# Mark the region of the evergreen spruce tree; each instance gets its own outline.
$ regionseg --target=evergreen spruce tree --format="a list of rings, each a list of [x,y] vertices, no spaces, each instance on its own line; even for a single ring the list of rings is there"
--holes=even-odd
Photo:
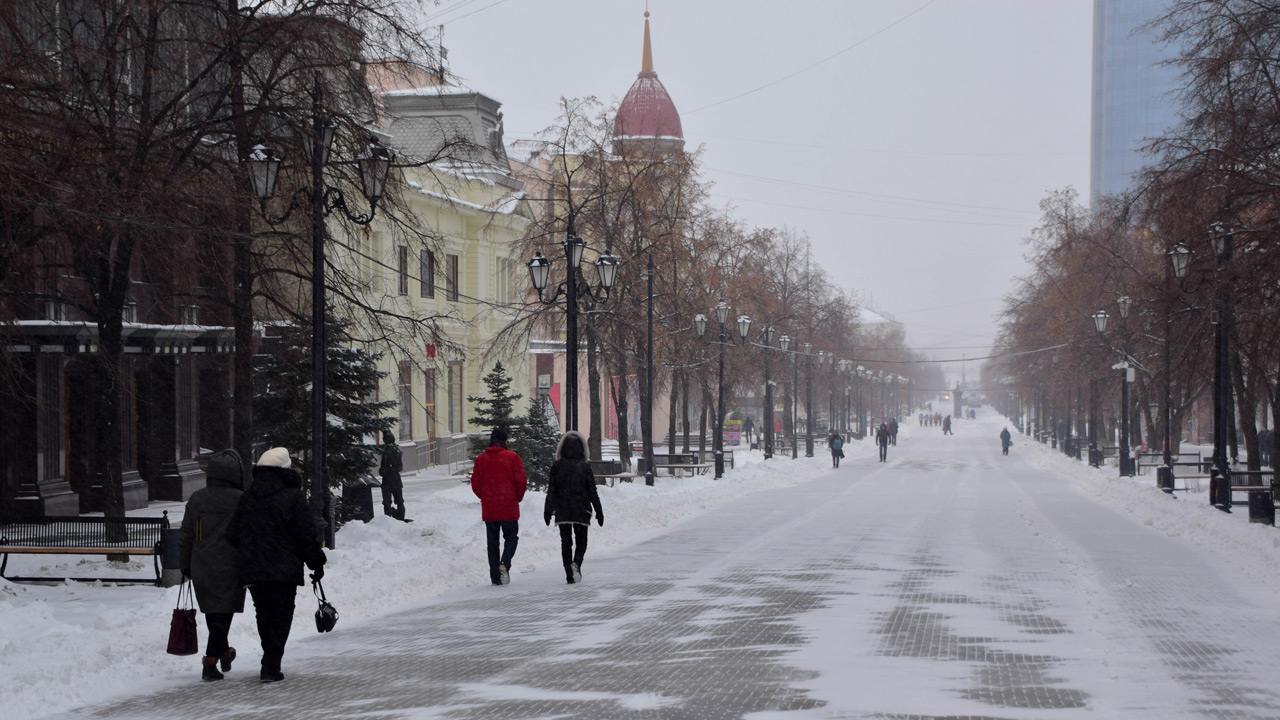
[[[398,404],[394,401],[373,402],[368,399],[375,397],[379,381],[388,375],[377,367],[381,355],[350,347],[350,322],[326,314],[327,345],[326,352],[327,465],[330,487],[336,489],[372,478],[372,469],[380,461],[381,432],[393,429],[396,420],[385,415]],[[300,470],[308,484],[313,474],[312,459],[306,454],[311,446],[311,330],[309,318],[301,318],[283,329],[279,350],[264,355],[255,373],[260,390],[254,399],[254,426],[257,442],[286,448],[304,458]]]
[[[549,400],[544,396],[540,396],[531,402],[521,430],[513,438],[511,448],[521,456],[526,472],[529,490],[543,491],[547,487],[549,470],[555,459],[555,453],[561,434],[553,420],[554,416]]]
[[[511,439],[522,425],[524,420],[515,416],[515,402],[521,398],[521,394],[510,394],[511,379],[499,360],[490,372],[482,378],[490,394],[486,397],[469,396],[467,400],[475,404],[475,416],[467,421],[473,425],[484,429],[480,437],[473,439],[471,446],[471,456],[474,458],[488,446],[489,434],[495,428],[503,428]]]

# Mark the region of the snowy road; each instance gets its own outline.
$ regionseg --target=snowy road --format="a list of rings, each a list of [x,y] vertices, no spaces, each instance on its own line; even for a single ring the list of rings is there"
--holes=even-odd
[[[332,636],[295,637],[284,660],[285,683],[258,685],[255,649],[246,649],[227,681],[170,683],[153,694],[82,710],[68,717],[157,718],[497,718],[1085,718],[1277,718],[1280,709],[1273,671],[1280,666],[1280,615],[1270,581],[1260,586],[1230,570],[1213,554],[1106,507],[1022,458],[1021,440],[1009,458],[1000,456],[995,420],[958,423],[954,437],[921,427],[891,451],[888,464],[859,460],[814,481],[733,500],[627,549],[588,553],[584,585],[566,586],[559,568],[515,575],[511,587],[475,586],[381,619],[342,623]]]

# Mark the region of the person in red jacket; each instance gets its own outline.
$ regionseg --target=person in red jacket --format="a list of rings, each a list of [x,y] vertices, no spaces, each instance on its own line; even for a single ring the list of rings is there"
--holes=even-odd
[[[507,434],[503,428],[494,428],[491,433],[490,444],[475,460],[471,481],[471,489],[481,500],[482,518],[486,525],[490,574],[493,585],[507,585],[510,580],[510,565],[518,544],[519,504],[527,490],[527,477],[522,461],[518,454],[506,448]],[[503,546],[499,556],[499,532],[502,536]]]

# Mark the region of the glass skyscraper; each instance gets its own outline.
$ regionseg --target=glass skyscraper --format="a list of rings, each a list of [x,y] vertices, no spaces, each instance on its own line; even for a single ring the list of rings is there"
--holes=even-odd
[[[1090,199],[1095,205],[1098,196],[1121,192],[1129,188],[1134,174],[1147,160],[1140,150],[1148,139],[1159,135],[1177,123],[1177,99],[1174,93],[1181,83],[1179,68],[1160,64],[1176,55],[1174,50],[1156,40],[1156,33],[1144,27],[1167,10],[1172,0],[1094,0],[1094,16]]]

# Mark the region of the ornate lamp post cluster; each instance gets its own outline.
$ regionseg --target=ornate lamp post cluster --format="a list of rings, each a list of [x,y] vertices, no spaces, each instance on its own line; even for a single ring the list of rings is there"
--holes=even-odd
[[[326,461],[327,449],[327,425],[324,405],[326,388],[326,350],[324,320],[326,303],[325,272],[324,217],[339,209],[353,224],[368,225],[373,221],[377,205],[384,192],[394,154],[374,139],[369,139],[369,155],[357,160],[364,195],[370,205],[368,214],[354,214],[349,209],[342,189],[324,184],[324,168],[328,164],[337,125],[323,114],[323,93],[318,75],[313,88],[312,122],[313,132],[310,165],[310,187],[301,189],[282,217],[266,216],[267,204],[273,194],[283,158],[276,150],[263,145],[256,146],[246,161],[253,188],[267,221],[273,225],[285,222],[302,199],[309,200],[311,213],[312,249],[312,450],[313,475],[312,482],[312,502],[320,505],[328,522],[326,543],[333,547],[334,526],[328,501]]]
[[[543,295],[549,281],[552,262],[538,251],[527,264],[533,286],[537,290],[540,302],[545,305],[555,304],[562,295],[565,299],[566,331],[566,392],[563,402],[566,430],[578,430],[578,300],[581,294],[599,302],[605,301],[614,286],[620,262],[619,258],[607,252],[599,256],[595,264],[599,285],[599,290],[592,288],[581,276],[580,267],[586,243],[573,232],[571,219],[570,228],[563,243],[566,262],[566,279],[558,285],[549,297]]]
[[[726,335],[726,325],[731,307],[722,299],[713,310],[719,326],[718,393],[715,430],[713,434],[713,445],[715,457],[715,479],[723,477],[723,445],[724,405],[724,365],[725,347],[729,344]],[[748,315],[742,315],[737,318],[738,337],[742,344],[746,342],[752,321]],[[699,338],[705,337],[707,317],[699,313],[692,319]]]

